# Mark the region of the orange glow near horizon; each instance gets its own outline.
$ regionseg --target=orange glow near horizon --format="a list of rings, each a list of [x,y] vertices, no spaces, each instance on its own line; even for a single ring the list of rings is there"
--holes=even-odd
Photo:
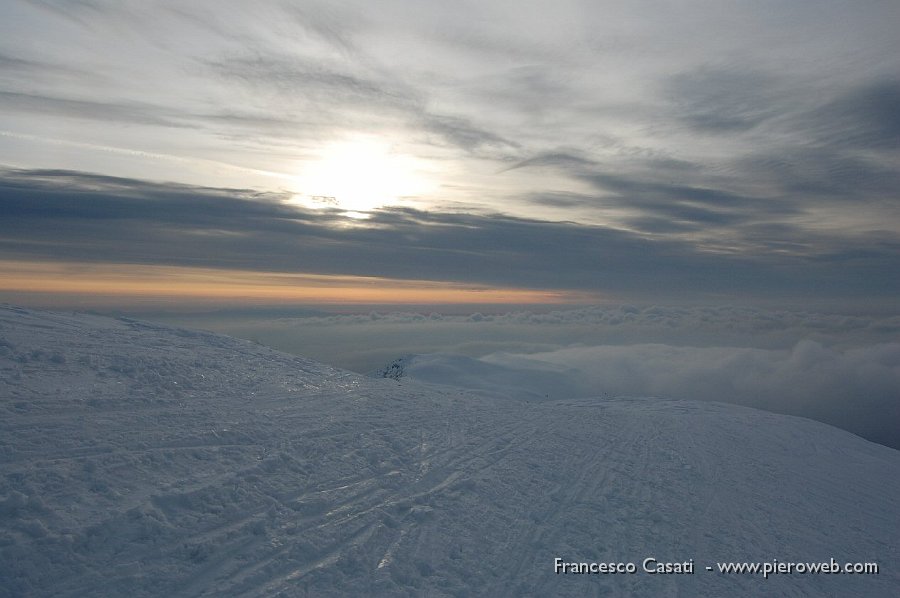
[[[0,261],[0,292],[75,295],[112,298],[177,299],[193,302],[215,302],[250,301],[264,303],[424,304],[549,304],[582,303],[591,301],[590,295],[580,292],[498,288],[445,282],[417,281],[370,277],[263,272],[175,266],[13,261]]]

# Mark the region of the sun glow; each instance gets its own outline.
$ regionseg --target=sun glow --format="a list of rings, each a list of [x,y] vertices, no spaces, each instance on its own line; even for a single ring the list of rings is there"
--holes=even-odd
[[[327,145],[319,152],[318,157],[304,164],[295,178],[297,191],[294,200],[307,207],[340,209],[351,215],[360,215],[383,206],[401,203],[406,198],[418,196],[431,190],[435,185],[430,181],[423,161],[408,155],[396,152],[386,141],[366,137],[341,141]]]

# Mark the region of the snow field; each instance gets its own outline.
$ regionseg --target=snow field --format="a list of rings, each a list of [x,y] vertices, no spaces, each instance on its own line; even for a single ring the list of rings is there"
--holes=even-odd
[[[900,453],[823,424],[729,405],[658,399],[595,399],[528,401],[478,395],[451,387],[365,378],[236,339],[119,319],[47,313],[0,307],[0,595],[115,596],[455,596],[896,595],[898,572]],[[827,560],[876,561],[880,575],[759,576],[710,574],[701,569],[718,561]],[[554,575],[554,557],[570,561],[640,561],[652,556],[661,561],[695,559],[695,575]]]

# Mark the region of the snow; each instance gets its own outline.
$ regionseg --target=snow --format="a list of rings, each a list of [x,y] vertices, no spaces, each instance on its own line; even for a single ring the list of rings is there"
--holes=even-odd
[[[0,312],[0,595],[109,596],[326,596],[843,595],[894,596],[898,586],[900,453],[821,423],[724,404],[662,399],[597,398],[529,400],[401,380],[366,378],[237,339],[127,320],[1,307]],[[707,572],[703,566],[722,561],[826,561],[832,557],[841,562],[878,562],[879,575],[787,574],[769,576]],[[697,563],[694,575],[609,574],[593,575],[554,574],[554,560],[636,562],[649,558]]]

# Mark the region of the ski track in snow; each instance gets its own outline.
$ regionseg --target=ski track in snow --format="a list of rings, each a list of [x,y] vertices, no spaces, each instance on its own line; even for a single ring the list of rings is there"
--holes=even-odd
[[[132,321],[1,307],[0,326],[0,596],[343,596],[347,595],[490,596],[896,595],[898,586],[900,453],[820,423],[727,405],[658,399],[590,399],[528,402],[481,396],[448,387],[370,379],[235,339]],[[880,575],[723,575],[702,570],[718,561],[818,561],[833,557],[841,561],[876,561]],[[553,558],[589,561],[695,560],[695,575],[554,575]]]

